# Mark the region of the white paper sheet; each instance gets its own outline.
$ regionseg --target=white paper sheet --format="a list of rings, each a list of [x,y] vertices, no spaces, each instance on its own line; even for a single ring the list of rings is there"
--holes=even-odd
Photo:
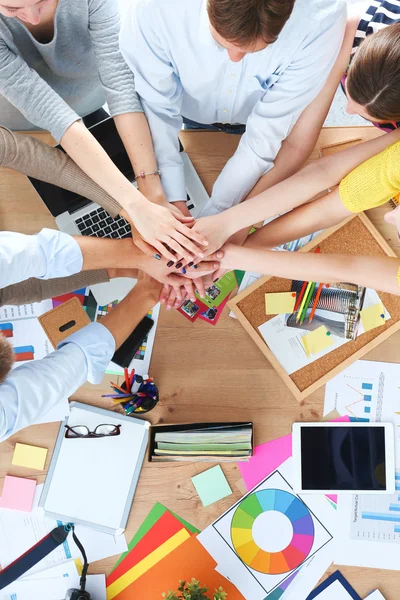
[[[28,513],[20,511],[14,511],[0,508],[0,564],[3,569],[44,537],[59,524],[54,520],[44,518],[41,511],[37,508],[43,485],[39,485],[36,490],[32,512]],[[95,530],[77,525],[76,533],[85,548],[89,563],[122,553],[128,549],[124,535],[114,537]],[[30,575],[58,565],[70,559],[81,558],[81,554],[70,535],[66,542],[57,548],[29,571]]]
[[[352,600],[352,596],[349,593],[337,579],[329,587],[325,589],[319,594],[315,596],[315,600]]]
[[[249,287],[259,279],[262,275],[256,272],[248,271],[246,271],[244,275],[243,279],[238,290],[237,294],[239,294],[244,290]],[[233,311],[230,311],[229,316],[236,319],[237,318]]]
[[[53,308],[53,304],[51,298],[37,303],[26,304],[18,306],[8,305],[0,307],[0,322],[31,318],[37,318]]]
[[[342,415],[346,415],[367,421],[376,422],[392,422],[395,427],[396,467],[400,470],[400,368],[398,364],[360,360],[353,364],[327,383],[325,392],[324,415],[335,409]]]
[[[290,571],[282,575],[262,574],[247,566],[238,556],[233,547],[230,532],[232,517],[241,500],[199,535],[199,540],[218,564],[218,570],[234,584],[246,598],[254,600],[264,600],[269,593],[276,589],[285,589],[285,581],[296,572]],[[333,560],[334,548],[330,531],[334,531],[336,518],[335,511],[323,495],[308,495],[302,498],[315,518],[313,519],[315,531],[313,544],[306,560],[300,567],[300,571],[282,597],[286,600],[290,598],[306,598]],[[255,491],[274,488],[293,493],[290,483],[292,472],[292,459],[288,459],[263,483],[256,487]]]
[[[376,590],[365,599],[366,600],[385,600],[384,596],[382,594],[379,590]]]
[[[375,495],[344,495],[338,497],[338,518],[337,529],[335,533],[335,564],[374,568],[400,570],[400,513],[390,507],[400,507],[399,490],[396,494],[387,496]]]
[[[306,366],[349,342],[350,340],[332,334],[331,339],[335,344],[317,354],[308,357],[301,341],[302,337],[310,332],[309,331],[286,326],[286,315],[279,315],[263,324],[258,328],[264,340],[281,365],[289,375]],[[364,308],[371,306],[380,301],[378,294],[373,290],[368,289],[365,295]],[[343,322],[343,316],[336,313],[332,313],[324,311],[325,316]],[[390,315],[385,308],[385,314],[386,320],[390,319]],[[315,314],[317,315],[319,311],[317,309]]]

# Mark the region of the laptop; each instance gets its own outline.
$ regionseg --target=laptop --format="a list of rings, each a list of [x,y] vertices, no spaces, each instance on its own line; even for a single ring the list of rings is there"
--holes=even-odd
[[[51,184],[40,181],[33,178],[29,178],[36,191],[56,221],[58,228],[62,231],[72,235],[88,235],[103,238],[122,239],[128,237],[132,237],[129,223],[119,216],[114,219],[100,206],[84,197]],[[102,146],[119,169],[135,186],[135,178],[131,163],[120,138],[113,119],[108,118],[88,128]],[[188,156],[181,145],[181,156],[183,161],[187,193],[187,206],[195,219],[209,199],[208,195]],[[91,290],[100,307],[106,305],[114,300],[123,298],[135,284],[136,280],[129,278],[116,278],[107,283],[102,283],[91,286]]]

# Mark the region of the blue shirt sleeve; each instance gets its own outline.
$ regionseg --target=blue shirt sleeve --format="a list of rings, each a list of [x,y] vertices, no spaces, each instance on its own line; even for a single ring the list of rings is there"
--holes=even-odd
[[[12,284],[18,283],[32,277],[43,279],[47,279],[72,275],[81,271],[83,264],[83,257],[79,245],[73,237],[57,230],[43,229],[40,233],[33,235],[27,235],[11,232],[0,232],[0,287],[5,287]]]
[[[30,362],[15,368],[0,386],[0,442],[22,429],[37,421],[47,413],[55,404],[73,394],[87,380],[92,383],[100,383],[107,367],[115,351],[115,341],[109,330],[100,323],[91,323],[81,330],[71,335],[59,345],[58,349],[41,360]]]

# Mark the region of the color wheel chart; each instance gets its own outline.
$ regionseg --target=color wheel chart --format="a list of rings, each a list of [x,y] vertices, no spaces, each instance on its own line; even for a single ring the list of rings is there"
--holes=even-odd
[[[309,555],[314,543],[314,525],[312,517],[308,509],[300,499],[288,492],[276,489],[269,489],[256,492],[246,497],[236,508],[231,525],[231,537],[234,548],[240,559],[251,568],[263,574],[274,575],[286,573],[299,567]],[[258,540],[253,529],[256,519],[260,520],[259,526],[261,530]]]

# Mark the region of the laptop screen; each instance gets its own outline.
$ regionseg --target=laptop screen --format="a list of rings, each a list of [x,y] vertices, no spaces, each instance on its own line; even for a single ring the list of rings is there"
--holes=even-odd
[[[131,181],[135,178],[131,163],[120,138],[113,119],[109,118],[89,128],[94,137],[96,138],[121,172]],[[91,201],[75,193],[63,189],[55,185],[43,182],[33,178],[28,178],[51,213],[55,218],[66,211],[72,213],[88,205]],[[57,148],[62,149],[59,145]]]

